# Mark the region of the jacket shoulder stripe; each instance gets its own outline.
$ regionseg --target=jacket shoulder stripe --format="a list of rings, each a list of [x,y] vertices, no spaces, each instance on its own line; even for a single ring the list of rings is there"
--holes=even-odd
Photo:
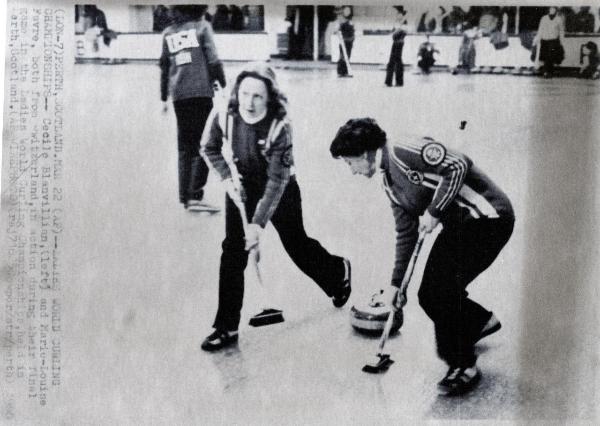
[[[269,139],[272,141],[276,140],[281,132],[283,128],[288,122],[287,120],[283,120],[277,121],[279,120],[274,120],[274,124],[276,121],[277,123],[274,128],[273,133]]]
[[[491,202],[482,195],[467,185],[463,185],[459,193],[459,194],[464,200],[468,201],[478,208],[484,216],[491,218],[496,218],[500,217],[498,212]]]
[[[445,194],[442,198],[438,203],[436,207],[442,211],[456,195],[458,193],[460,186],[463,182],[466,174],[466,168],[464,163],[458,162],[449,167],[452,169],[450,183],[448,189]]]

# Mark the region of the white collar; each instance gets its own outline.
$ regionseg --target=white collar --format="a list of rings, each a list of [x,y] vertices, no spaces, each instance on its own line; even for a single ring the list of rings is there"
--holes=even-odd
[[[240,115],[244,122],[251,125],[257,123],[263,119],[264,119],[267,114],[267,109],[259,116],[255,117],[251,117],[243,110],[239,109],[239,111]]]
[[[384,146],[376,151],[375,163],[380,171],[383,171],[382,156],[383,158],[383,149],[386,149],[387,145],[387,142]]]

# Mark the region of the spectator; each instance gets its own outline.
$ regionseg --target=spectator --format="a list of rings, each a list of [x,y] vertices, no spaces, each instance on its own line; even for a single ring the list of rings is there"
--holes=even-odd
[[[479,25],[480,19],[483,13],[483,7],[479,6],[470,6],[467,11],[466,22],[463,27],[463,31],[465,29],[472,28]]]
[[[154,8],[153,13],[153,32],[162,32],[166,28],[172,23],[171,17],[169,11],[167,7],[163,5],[159,5]]]
[[[114,57],[114,51],[110,49],[111,44],[117,37],[117,33],[114,31],[108,28],[106,17],[104,12],[95,5],[84,5],[84,13],[86,33],[86,39],[91,40],[93,34],[101,38],[105,47],[101,49],[97,40],[94,44],[94,51],[100,52],[100,56],[104,58],[103,61],[104,64],[116,64],[120,62]]]
[[[466,13],[461,7],[457,6],[453,6],[448,16],[447,21],[447,31],[451,33],[456,34],[461,32],[465,23],[466,17]]]
[[[229,14],[229,10],[227,6],[222,4],[218,4],[216,8],[215,12],[212,18],[212,26],[214,31],[222,31],[230,29]]]
[[[559,16],[562,16],[565,26],[565,32],[576,32],[575,28],[576,26],[575,20],[576,12],[579,8],[567,7],[561,7],[558,11]]]
[[[355,29],[352,20],[352,11],[350,7],[347,6],[343,8],[341,13],[338,17],[338,27],[336,31],[337,34],[340,39],[340,57],[338,61],[337,68],[338,77],[348,77],[349,75],[346,60],[349,62],[350,60],[352,49],[355,38]],[[347,55],[347,59],[344,56],[341,42],[343,44]]]
[[[247,22],[245,28],[246,30],[255,31],[262,31],[264,28],[264,15],[263,11],[262,6],[244,6],[243,10],[246,17]]]
[[[440,6],[433,9],[427,11],[422,14],[417,29],[418,32],[439,33],[443,31],[443,23],[449,14],[442,6]]]
[[[459,51],[459,59],[457,68],[462,69],[468,73],[475,67],[476,54],[475,45],[475,40],[482,36],[480,29],[476,26],[470,28],[470,24],[466,24],[466,29],[463,34],[463,39]],[[453,73],[456,74],[457,70]]]
[[[429,74],[431,67],[435,64],[435,59],[434,55],[439,52],[430,41],[430,37],[428,34],[426,37],[426,41],[420,45],[418,55],[417,57],[418,61],[418,66],[421,70],[423,74]]]
[[[578,12],[574,14],[573,19],[573,23],[572,28],[568,28],[567,31],[571,32],[584,33],[590,33],[594,32],[595,20],[594,16],[590,12],[590,7],[580,7]]]
[[[479,18],[479,22],[478,26],[481,30],[483,34],[488,35],[497,29],[499,25],[499,7],[487,7],[483,9],[481,17]]]
[[[564,39],[564,23],[562,17],[557,15],[557,7],[550,7],[548,13],[542,17],[539,24],[538,31],[534,44],[537,45],[539,61],[543,62],[543,75],[546,79],[552,77],[554,66],[560,64],[564,58],[564,51],[563,47]]]
[[[579,72],[579,77],[582,78],[592,79],[596,79],[600,77],[600,57],[598,51],[598,47],[596,43],[589,41],[581,46],[581,51],[580,60],[581,66]]]
[[[503,7],[499,9],[499,15],[500,19],[499,26],[501,28],[505,28],[507,34],[515,34],[516,16],[516,7]]]
[[[404,39],[406,35],[405,24],[406,22],[404,18],[405,14],[398,10],[396,18],[396,24],[392,30],[392,37],[393,41],[391,49],[389,61],[387,65],[386,76],[385,82],[386,86],[391,87],[393,78],[395,72],[395,82],[396,86],[403,86],[403,69],[402,54],[404,43]]]
[[[245,28],[244,21],[244,16],[241,8],[235,5],[229,5],[230,15],[230,29],[234,31],[241,31]]]

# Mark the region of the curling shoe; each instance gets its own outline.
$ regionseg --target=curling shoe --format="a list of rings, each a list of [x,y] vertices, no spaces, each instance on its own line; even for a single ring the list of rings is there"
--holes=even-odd
[[[209,352],[213,352],[235,344],[238,340],[238,331],[226,331],[217,329],[205,339],[201,345],[202,349]]]
[[[438,390],[441,395],[452,396],[461,395],[473,389],[481,379],[481,371],[474,365],[471,367],[466,368],[462,367],[450,367],[446,375],[437,385]]]

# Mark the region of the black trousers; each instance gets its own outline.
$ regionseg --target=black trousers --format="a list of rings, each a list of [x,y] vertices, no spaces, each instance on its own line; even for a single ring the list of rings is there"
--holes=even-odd
[[[294,177],[288,184],[277,208],[272,217],[271,221],[279,235],[284,248],[294,263],[308,276],[329,296],[342,284],[345,271],[342,257],[332,255],[317,241],[307,236],[303,223],[300,190]],[[218,309],[213,326],[218,329],[232,331],[238,329],[244,294],[244,272],[248,259],[248,253],[245,249],[244,231],[239,210],[227,195],[225,217],[226,227],[225,231],[226,235],[222,247],[219,282],[219,296]],[[245,203],[249,222],[265,189],[244,185],[247,199]]]
[[[344,76],[348,75],[348,69],[343,53],[342,48],[343,47],[339,46],[339,54],[340,56],[337,65],[337,74],[340,76]],[[346,51],[348,57],[348,61],[350,61],[351,53],[353,45],[353,41],[343,41],[344,45],[345,45]]]
[[[203,189],[207,181],[209,169],[199,152],[200,146],[200,140],[209,114],[213,105],[212,98],[197,97],[175,101],[174,106],[177,121],[178,133],[178,163],[179,185],[179,199],[183,204],[192,199],[199,200],[203,199]]]
[[[430,73],[430,70],[433,65],[435,61],[431,58],[430,58],[425,57],[418,61],[418,67],[426,74]]]
[[[451,367],[471,367],[475,362],[474,344],[483,327],[491,317],[491,313],[469,298],[466,288],[479,274],[490,266],[509,239],[513,231],[514,219],[480,219],[468,221],[461,224],[445,225],[434,244],[425,268],[422,284],[418,292],[420,305],[434,323],[438,355]]]
[[[386,85],[391,86],[394,74],[395,72],[395,83],[398,87],[403,85],[403,66],[402,57],[403,43],[393,43],[390,54],[390,57],[387,65],[385,83]]]
[[[552,74],[556,65],[560,64],[562,61],[564,56],[561,45],[559,39],[553,39],[551,40],[541,40],[540,45],[540,55],[539,59],[543,62],[543,71]]]

